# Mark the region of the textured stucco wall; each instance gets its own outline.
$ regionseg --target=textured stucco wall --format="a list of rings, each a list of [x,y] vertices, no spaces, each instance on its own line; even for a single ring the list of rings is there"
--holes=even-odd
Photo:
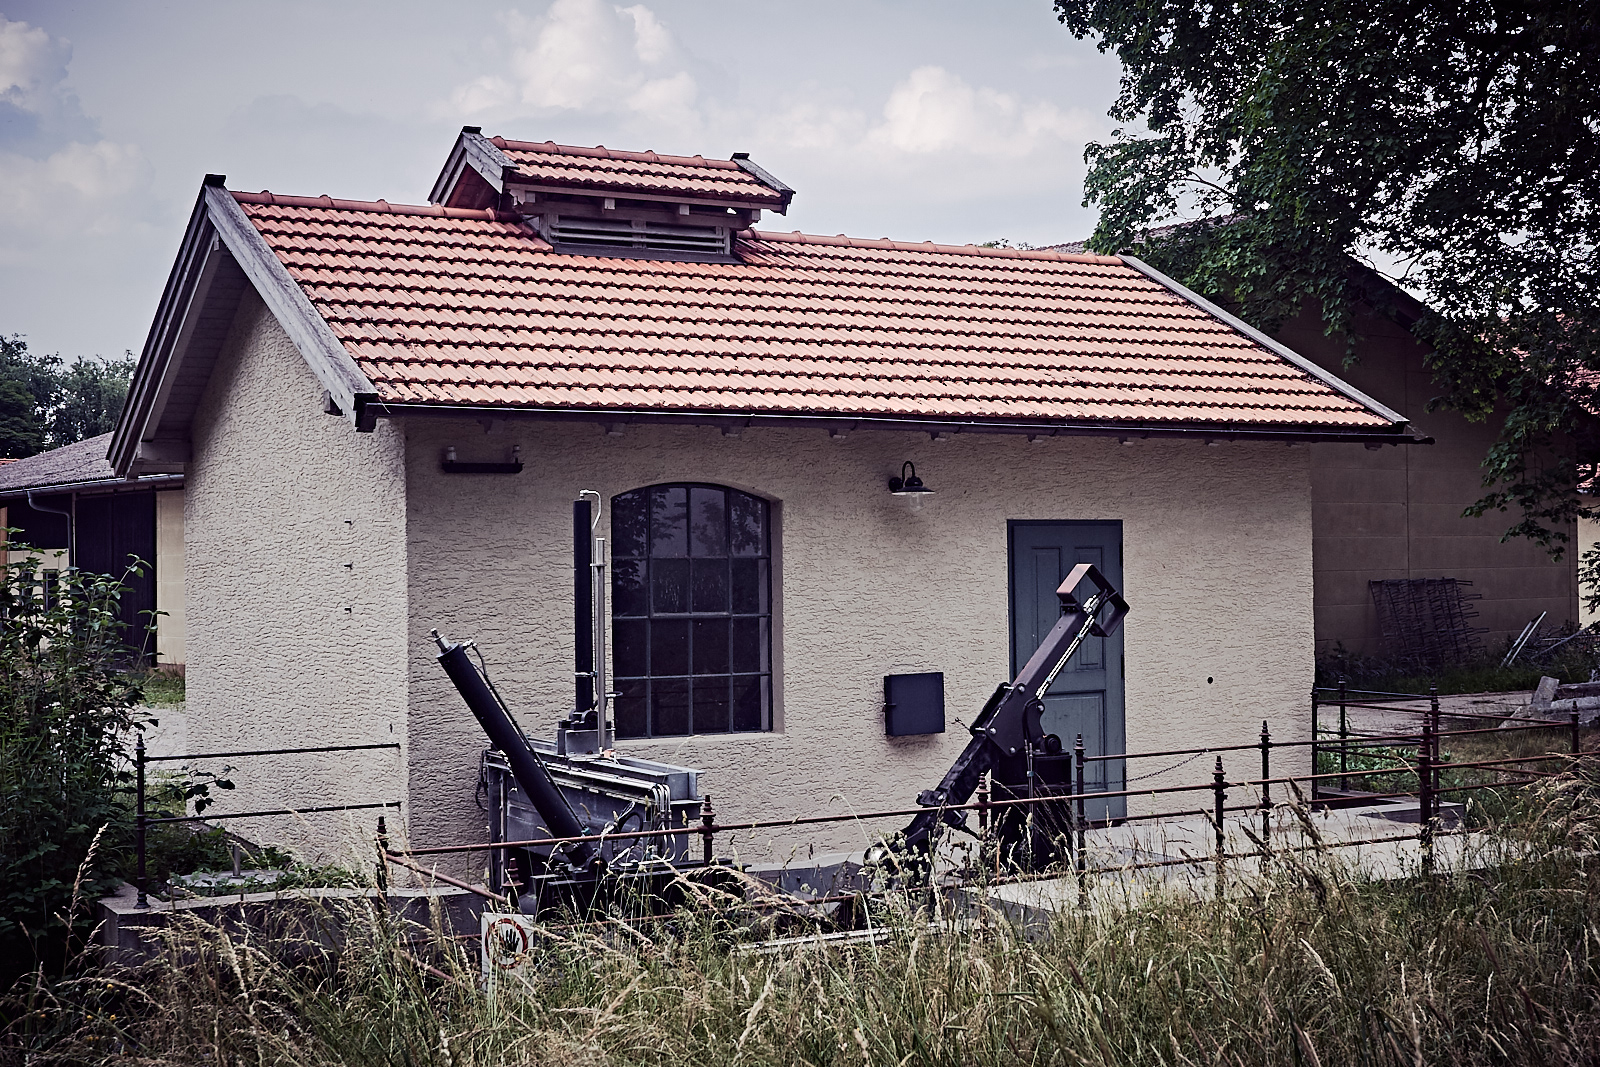
[[[184,540],[184,492],[180,489],[155,493],[156,514],[155,561],[157,625],[157,658],[161,665],[180,665],[186,662],[185,547]]]
[[[1008,669],[1007,520],[1119,520],[1123,523],[1127,620],[1127,742],[1131,751],[1254,741],[1265,718],[1282,741],[1303,736],[1312,670],[1312,560],[1308,449],[1282,445],[1060,438],[1030,444],[1024,437],[964,436],[936,444],[924,433],[862,432],[834,441],[819,430],[751,429],[734,438],[703,428],[632,427],[612,438],[593,425],[413,418],[406,424],[412,832],[418,843],[472,839],[485,831],[472,794],[482,735],[434,661],[427,630],[479,641],[495,679],[530,733],[547,737],[571,700],[570,505],[581,488],[605,496],[660,481],[693,480],[725,484],[774,499],[782,732],[621,743],[622,751],[702,767],[721,819],[738,820],[902,806],[937,781],[968,737],[954,721],[944,736],[890,740],[882,733],[881,680],[885,673],[921,669],[946,672],[948,718],[969,721]],[[745,856],[794,846],[851,847],[862,841],[861,831],[837,828],[740,841]],[[518,443],[528,468],[519,476],[458,476],[439,472],[441,450],[455,445],[460,460],[501,459]],[[908,458],[938,495],[914,514],[886,492],[885,481]],[[1211,761],[1203,759],[1159,781],[1206,781]],[[1171,764],[1170,758],[1129,768],[1136,776]]]
[[[188,741],[192,751],[404,741],[406,605],[402,442],[395,426],[381,424],[375,434],[356,434],[348,421],[321,413],[322,390],[283,331],[253,294],[247,294],[196,417],[185,493]],[[313,806],[404,799],[400,757],[383,752],[232,759],[238,790],[225,796],[223,810]],[[359,858],[366,863],[376,811],[248,821],[235,827],[248,838],[294,845],[308,854],[346,860],[355,829],[366,835]]]

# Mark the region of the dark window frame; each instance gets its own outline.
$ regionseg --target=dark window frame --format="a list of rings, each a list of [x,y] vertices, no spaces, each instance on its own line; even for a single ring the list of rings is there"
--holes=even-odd
[[[621,740],[770,732],[773,728],[773,503],[755,494],[713,482],[656,482],[611,497],[612,641],[616,736]]]

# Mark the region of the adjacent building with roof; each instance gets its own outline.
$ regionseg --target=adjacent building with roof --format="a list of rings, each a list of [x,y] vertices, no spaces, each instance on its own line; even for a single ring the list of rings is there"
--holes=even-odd
[[[185,476],[189,739],[201,749],[398,741],[401,757],[287,758],[240,774],[239,804],[401,802],[416,843],[481,839],[486,818],[473,799],[484,738],[435,662],[429,629],[478,641],[494,680],[530,734],[547,736],[573,701],[572,500],[597,492],[611,555],[613,717],[620,751],[700,767],[720,814],[733,819],[901,806],[939,778],[966,741],[961,726],[1031,651],[1058,611],[1052,591],[1075,562],[1094,561],[1123,586],[1133,611],[1120,634],[1088,643],[1049,694],[1045,728],[1107,753],[1256,738],[1265,719],[1281,738],[1303,733],[1313,653],[1312,444],[1405,446],[1419,439],[1402,416],[1131,258],[802,235],[764,228],[794,193],[753,163],[492,139],[465,129],[425,206],[234,191],[212,176],[201,191],[109,453],[118,474]],[[951,724],[946,732],[889,737],[882,701],[885,675],[942,671]],[[858,843],[865,829],[832,836],[739,842],[745,852]],[[341,821],[319,816],[276,829],[326,849]],[[914,473],[933,491],[916,510],[888,482]],[[1100,783],[1116,789],[1123,770],[1111,760]]]
[[[1498,512],[1474,519],[1463,512],[1486,493],[1482,463],[1500,434],[1500,420],[1471,421],[1455,410],[1429,406],[1440,391],[1428,362],[1429,350],[1412,331],[1427,309],[1369,267],[1351,260],[1350,277],[1356,301],[1354,352],[1346,336],[1326,336],[1318,309],[1309,309],[1281,324],[1272,336],[1318,365],[1410,417],[1413,428],[1434,440],[1428,449],[1384,449],[1337,441],[1320,442],[1311,449],[1316,630],[1318,653],[1329,656],[1339,649],[1360,655],[1386,657],[1400,654],[1403,643],[1385,633],[1370,583],[1406,579],[1456,578],[1471,599],[1464,605],[1475,642],[1485,651],[1499,651],[1542,615],[1546,635],[1570,623],[1592,621],[1580,611],[1575,557],[1597,539],[1587,529],[1560,561],[1527,538],[1502,539],[1510,518]],[[1052,246],[1058,250],[1083,251],[1084,243]]]
[[[104,434],[0,466],[0,531],[11,529],[8,540],[0,534],[0,560],[12,560],[22,553],[41,558],[46,575],[73,566],[118,577],[127,585],[119,611],[132,649],[144,664],[181,668],[186,656],[184,579],[183,474],[165,473],[124,478],[116,475],[106,457],[111,435]],[[156,632],[147,632],[153,618]],[[138,574],[128,570],[138,562]]]

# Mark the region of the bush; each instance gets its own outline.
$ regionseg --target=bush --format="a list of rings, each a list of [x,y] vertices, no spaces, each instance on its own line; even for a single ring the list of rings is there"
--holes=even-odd
[[[129,775],[123,739],[136,723],[141,690],[119,669],[126,649],[117,607],[124,588],[118,580],[74,570],[46,572],[38,556],[25,556],[0,568],[0,977],[11,977],[41,962],[54,969],[64,965],[72,937],[87,934],[87,919],[75,913],[75,904],[113,890],[117,867],[130,842],[132,817],[125,797]]]

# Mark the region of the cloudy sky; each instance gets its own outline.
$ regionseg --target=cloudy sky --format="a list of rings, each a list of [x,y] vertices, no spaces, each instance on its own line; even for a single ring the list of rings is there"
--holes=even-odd
[[[770,228],[914,240],[1052,242],[1087,236],[1094,218],[1082,206],[1083,144],[1110,132],[1105,111],[1116,91],[1117,62],[1067,34],[1052,17],[1049,0],[790,0],[656,0],[625,6],[604,0],[420,3],[409,0],[280,0],[272,4],[208,0],[0,0],[0,334],[23,333],[34,351],[112,355],[140,349],[203,174],[225,173],[231,188],[422,203],[461,124],[514,138],[724,157],[741,150],[798,190],[788,218],[766,216]]]

